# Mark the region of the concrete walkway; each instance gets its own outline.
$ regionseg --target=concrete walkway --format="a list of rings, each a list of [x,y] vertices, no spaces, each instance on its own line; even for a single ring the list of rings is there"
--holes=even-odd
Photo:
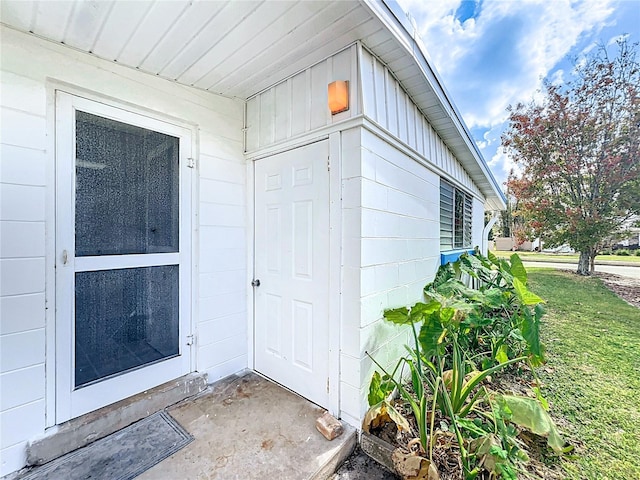
[[[138,477],[142,480],[210,479],[227,480],[241,479],[246,480],[324,480],[332,476],[340,464],[351,454],[356,442],[356,430],[346,425],[342,436],[329,442],[315,429],[315,420],[324,412],[321,408],[254,373],[247,373],[241,376],[232,376],[213,385],[210,392],[171,408],[167,411],[196,439],[192,443]]]

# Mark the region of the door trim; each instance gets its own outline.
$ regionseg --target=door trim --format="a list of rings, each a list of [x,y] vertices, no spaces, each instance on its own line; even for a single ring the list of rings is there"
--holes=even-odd
[[[328,141],[329,195],[329,283],[328,287],[329,301],[328,310],[329,360],[328,371],[330,388],[327,408],[332,415],[339,416],[340,410],[340,360],[341,312],[342,270],[341,266],[342,244],[342,212],[341,177],[342,167],[341,144],[341,131],[335,131],[326,136],[317,137],[265,156],[250,159],[247,168],[247,179],[249,187],[247,191],[248,218],[252,218],[247,234],[249,240],[247,249],[248,261],[251,267],[248,271],[247,284],[255,277],[255,254],[257,242],[255,236],[255,162],[270,156],[295,150],[322,141]],[[256,322],[255,301],[255,288],[252,288],[252,295],[248,295],[247,305],[248,317],[248,366],[256,372],[255,355],[255,326]]]
[[[184,215],[180,214],[187,224],[184,237],[181,233],[181,244],[186,246],[180,250],[181,264],[186,265],[189,270],[185,279],[188,285],[188,291],[180,293],[181,311],[188,313],[188,321],[184,324],[181,336],[195,335],[197,322],[198,271],[196,257],[198,241],[197,231],[198,191],[197,173],[199,164],[198,159],[198,134],[197,125],[123,101],[119,101],[94,92],[59,81],[48,79],[46,87],[47,91],[47,130],[49,134],[49,147],[47,179],[47,196],[49,200],[46,215],[47,230],[52,233],[47,236],[46,275],[46,349],[45,368],[47,379],[45,397],[46,419],[45,428],[62,423],[69,416],[62,414],[58,389],[60,382],[57,371],[63,353],[59,341],[60,328],[63,321],[58,314],[61,301],[58,292],[58,280],[55,267],[59,268],[61,247],[58,243],[58,233],[63,224],[58,217],[59,207],[57,203],[59,187],[58,182],[58,148],[59,116],[58,95],[77,98],[81,102],[94,102],[102,105],[109,109],[114,108],[140,118],[144,117],[143,124],[164,124],[174,136],[180,131],[181,144],[186,146],[187,157],[196,159],[195,166],[181,182],[181,190],[184,181],[188,186],[188,192],[181,192],[181,200],[185,205]],[[188,365],[186,373],[197,371],[197,354],[195,346],[185,351],[181,344],[182,361]],[[144,370],[161,370],[165,362],[147,365]],[[143,381],[140,385],[141,391],[155,385],[146,386]],[[131,381],[124,373],[122,381]],[[118,118],[126,123],[137,123]]]
[[[341,307],[342,291],[342,196],[341,192],[342,180],[342,153],[341,132],[335,132],[329,135],[329,230],[329,265],[329,347],[330,351],[329,360],[329,379],[330,383],[329,406],[332,414],[338,417],[340,413],[340,360],[342,325]]]

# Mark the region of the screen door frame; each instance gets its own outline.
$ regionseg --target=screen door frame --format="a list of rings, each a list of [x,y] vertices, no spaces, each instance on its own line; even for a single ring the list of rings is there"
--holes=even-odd
[[[192,159],[192,129],[137,112],[56,90],[55,144],[56,160],[56,243],[55,252],[56,302],[55,340],[56,350],[55,372],[56,424],[66,421],[141,392],[191,372],[194,368],[192,349],[192,265],[193,185],[194,171]],[[105,255],[101,257],[75,257],[76,110],[176,137],[179,141],[179,252],[165,254]],[[176,356],[112,376],[88,385],[75,388],[75,273],[81,271],[105,270],[162,265],[177,264],[179,268],[179,311],[178,334],[179,352]]]

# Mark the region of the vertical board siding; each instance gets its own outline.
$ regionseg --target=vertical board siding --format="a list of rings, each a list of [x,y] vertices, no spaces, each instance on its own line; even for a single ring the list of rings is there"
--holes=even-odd
[[[356,46],[354,45],[248,99],[246,106],[245,133],[245,151],[249,153],[332,124],[333,122],[359,115],[358,74],[356,56]],[[335,80],[348,80],[350,87],[350,107],[348,111],[332,116],[328,109],[327,85]]]
[[[136,107],[149,109],[200,126],[193,139],[198,153],[194,187],[197,192],[198,224],[194,226],[198,250],[193,252],[193,263],[197,265],[199,278],[193,288],[197,299],[193,318],[197,340],[196,365],[198,371],[208,372],[210,382],[247,367],[246,256],[246,171],[242,141],[242,102],[199,91],[141,73],[2,27],[2,95],[0,99],[1,132],[0,209],[0,266],[1,270],[0,323],[0,422],[3,426],[0,477],[24,466],[26,443],[45,429],[46,398],[45,361],[46,340],[45,279],[51,280],[46,271],[45,262],[55,225],[47,215],[48,191],[53,192],[53,185],[48,183],[54,170],[54,158],[49,141],[47,100],[48,79],[54,79]]]
[[[361,67],[363,102],[363,113],[429,162],[443,170],[461,185],[478,195],[482,195],[471,178],[436,132],[422,113],[388,69],[373,55],[367,50],[362,48]]]

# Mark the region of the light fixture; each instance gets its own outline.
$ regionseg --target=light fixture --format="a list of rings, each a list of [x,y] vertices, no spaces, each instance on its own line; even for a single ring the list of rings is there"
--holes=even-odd
[[[328,102],[329,108],[332,114],[336,114],[345,111],[349,109],[349,81],[334,81],[328,85]]]

